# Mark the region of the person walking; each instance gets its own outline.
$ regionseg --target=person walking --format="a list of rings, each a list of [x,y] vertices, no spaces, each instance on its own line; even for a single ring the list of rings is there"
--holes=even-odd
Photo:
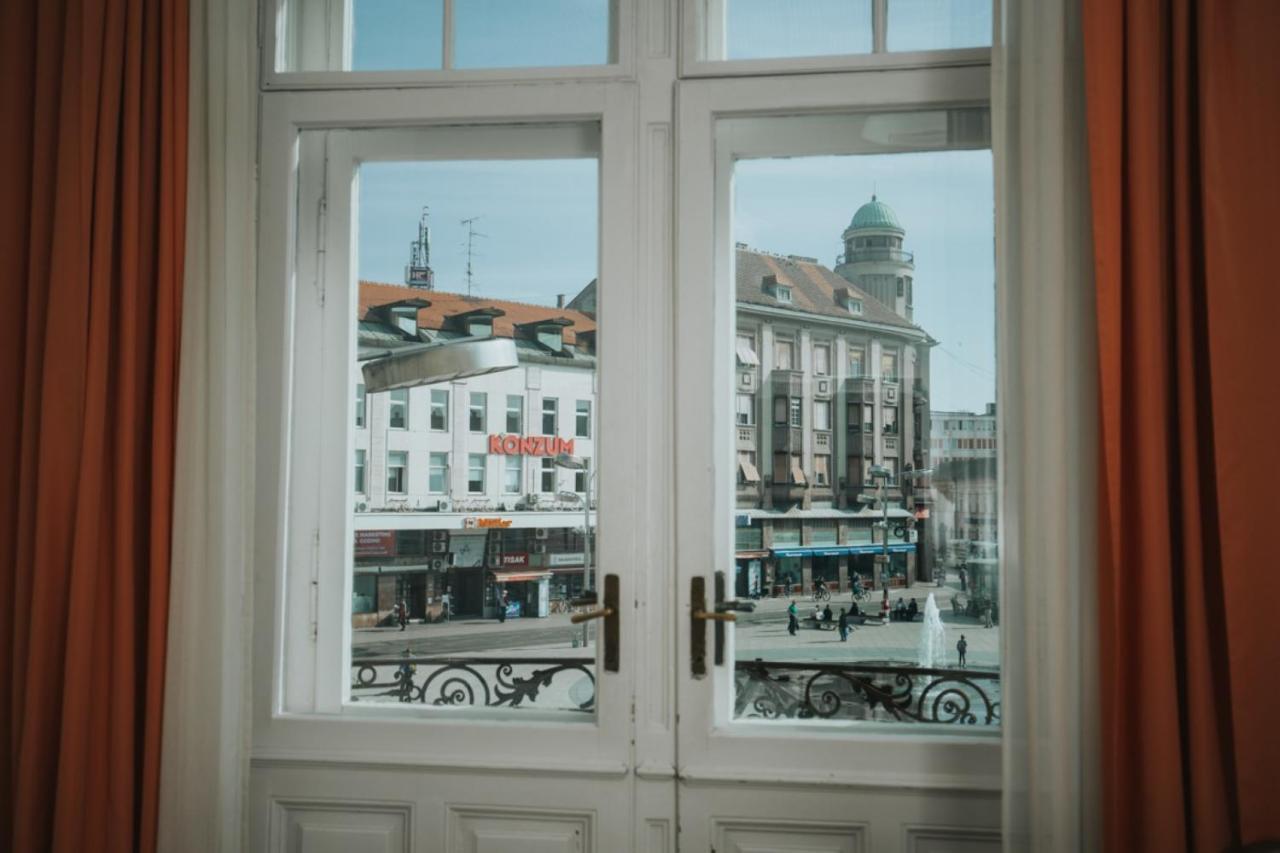
[[[447,586],[441,598],[442,604],[442,614],[443,620],[447,623],[451,621],[452,609],[452,604],[451,587]]]
[[[791,636],[796,636],[798,625],[797,608],[794,599],[790,603],[788,609],[788,631]]]
[[[966,567],[962,564],[959,569],[958,573],[962,592],[967,592],[967,576]]]
[[[405,631],[408,621],[408,615],[407,600],[401,599],[397,606],[397,619],[400,626],[400,631]]]
[[[966,653],[968,644],[964,635],[962,634],[956,646],[959,658],[959,665],[962,669],[966,667]]]
[[[846,642],[850,628],[848,615],[845,609],[841,607],[838,623],[838,629],[841,641]]]
[[[507,591],[504,589],[498,592],[496,605],[497,611],[497,617],[500,624],[505,623],[507,616]]]

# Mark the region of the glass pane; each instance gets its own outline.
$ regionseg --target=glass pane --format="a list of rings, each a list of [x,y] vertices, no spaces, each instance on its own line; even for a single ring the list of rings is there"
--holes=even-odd
[[[888,22],[886,41],[888,51],[917,51],[991,46],[992,36],[992,5],[990,0],[889,0],[887,15]]]
[[[455,0],[454,9],[455,30],[455,68],[494,68],[593,65],[607,64],[609,60],[609,1],[603,0]]]
[[[443,38],[443,0],[352,0],[351,69],[359,71],[437,69],[442,68]]]
[[[753,59],[867,53],[872,50],[871,0],[725,0],[723,55],[708,57],[715,59]]]
[[[352,388],[365,384],[365,417],[352,429],[368,492],[355,497],[352,571],[352,702],[442,704],[562,711],[580,714],[594,712],[596,625],[570,625],[571,600],[580,596],[596,551],[593,431],[558,413],[595,412],[598,161],[593,159],[366,163],[359,168],[356,217],[359,281],[357,361],[350,366]],[[494,338],[510,339],[518,365],[482,375],[455,374],[399,390],[381,390],[363,366],[425,345],[466,346]]]
[[[990,150],[943,150],[738,160],[733,167],[731,223],[736,311],[732,381],[736,400],[733,433],[735,514],[734,595],[757,600],[755,612],[740,614],[734,629],[736,671],[735,713],[738,717],[861,720],[998,725],[1000,696],[996,410],[993,169]],[[920,115],[868,116],[866,126],[913,128]],[[752,341],[757,359],[738,356],[743,339]]]

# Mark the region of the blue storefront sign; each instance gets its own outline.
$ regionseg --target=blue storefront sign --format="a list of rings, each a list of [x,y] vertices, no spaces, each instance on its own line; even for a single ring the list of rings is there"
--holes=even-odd
[[[885,546],[877,544],[863,544],[844,546],[820,546],[775,548],[770,552],[776,557],[837,556],[859,554],[868,554],[883,553]],[[916,550],[916,543],[890,543],[887,550],[891,553],[912,552]]]

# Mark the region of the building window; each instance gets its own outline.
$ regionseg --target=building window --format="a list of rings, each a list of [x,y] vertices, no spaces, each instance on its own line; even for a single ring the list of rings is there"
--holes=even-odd
[[[775,338],[774,348],[775,350],[775,369],[782,370],[792,370],[794,362],[794,341],[787,338]]]
[[[805,485],[807,480],[802,468],[801,459],[800,454],[791,454],[789,458],[791,483],[798,485]]]
[[[825,454],[814,455],[814,481],[816,486],[829,486],[830,482],[829,474],[830,456]]]
[[[355,414],[355,427],[364,427],[366,414],[366,398],[365,387],[363,383],[356,385]]]
[[[888,382],[898,382],[898,362],[897,353],[893,352],[882,352],[881,359],[881,376],[883,381]]]
[[[541,462],[540,491],[544,493],[554,493],[556,490],[556,471],[554,459],[550,458],[543,458]]]
[[[433,389],[430,393],[430,429],[434,431],[448,431],[449,391],[441,389]]]
[[[790,425],[797,428],[802,427],[802,401],[799,397],[790,398]]]
[[[591,434],[591,401],[578,400],[576,403],[575,420],[575,437],[589,438]]]
[[[740,426],[751,426],[754,422],[754,395],[740,393],[736,395],[736,423]]]
[[[442,494],[446,493],[448,464],[447,459],[447,453],[441,452],[432,452],[429,456],[429,477],[428,492],[434,494]]]
[[[389,427],[395,429],[407,429],[409,420],[408,405],[409,393],[407,389],[399,389],[390,391],[389,398],[390,413],[389,418]]]
[[[365,483],[366,451],[358,448],[355,452],[355,477],[354,475],[355,492],[363,494],[366,490]]]
[[[786,426],[788,419],[788,397],[779,395],[774,398],[774,425]]]
[[[585,496],[586,496],[588,485],[588,478],[590,467],[590,459],[583,458],[584,469],[575,470],[575,482],[574,491]]]
[[[744,484],[759,483],[760,477],[756,465],[756,456],[755,452],[749,451],[738,451],[738,480],[739,484]]]
[[[738,334],[736,337],[736,356],[739,366],[756,366],[760,363],[755,350],[754,337],[750,335]]]
[[[865,350],[860,346],[850,346],[848,353],[848,372],[850,378],[859,378],[865,376]]]
[[[775,452],[773,456],[772,471],[772,479],[775,484],[786,484],[790,482],[789,467],[789,456],[784,452]]]
[[[814,417],[813,428],[816,430],[831,430],[831,401],[820,400],[814,402]]]
[[[862,482],[869,485],[874,483],[874,482],[871,476],[871,468],[873,465],[873,460],[869,458],[863,458],[862,463]]]
[[[555,398],[544,398],[542,402],[542,434],[547,435],[556,435],[558,431],[557,417],[558,411],[558,400]]]
[[[870,404],[863,404],[863,429],[865,433],[874,433],[874,407]]]
[[[483,392],[471,392],[469,400],[469,431],[483,433],[487,431],[487,394]]]
[[[815,344],[813,348],[813,374],[820,376],[824,376],[829,375],[830,369],[830,344]]]
[[[846,462],[846,488],[855,487],[863,482],[863,467],[862,458],[858,456],[848,456]]]
[[[887,407],[882,410],[883,424],[883,431],[885,434],[896,435],[898,432],[897,409],[893,407]]]
[[[482,454],[468,454],[468,493],[473,494],[483,494],[485,490],[485,468],[486,456]]]
[[[885,459],[883,462],[883,467],[889,472],[888,481],[889,484],[893,484],[897,482],[897,459]]]
[[[391,494],[405,494],[407,490],[407,469],[408,453],[403,451],[390,451],[387,457],[387,491]]]
[[[522,490],[522,473],[523,457],[517,455],[505,456],[503,488],[505,494],[520,494]]]
[[[791,288],[789,286],[779,285],[775,287],[774,294],[778,302],[790,304],[792,300]]]
[[[523,430],[523,397],[520,395],[508,395],[506,399],[506,432],[510,434],[521,434]]]

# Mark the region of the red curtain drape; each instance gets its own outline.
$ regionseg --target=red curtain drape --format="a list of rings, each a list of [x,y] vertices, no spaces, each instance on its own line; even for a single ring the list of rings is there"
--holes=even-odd
[[[1275,234],[1280,215],[1280,4],[1270,0],[1084,0],[1087,109],[1099,339],[1102,455],[1099,590],[1101,649],[1103,828],[1108,851],[1220,851],[1280,836],[1280,538],[1280,503],[1273,494],[1280,471],[1280,381],[1274,349],[1280,306]]]
[[[186,0],[11,0],[0,4],[0,258],[0,638],[0,849],[19,851],[144,851],[154,849],[166,626],[186,171],[188,14]]]

